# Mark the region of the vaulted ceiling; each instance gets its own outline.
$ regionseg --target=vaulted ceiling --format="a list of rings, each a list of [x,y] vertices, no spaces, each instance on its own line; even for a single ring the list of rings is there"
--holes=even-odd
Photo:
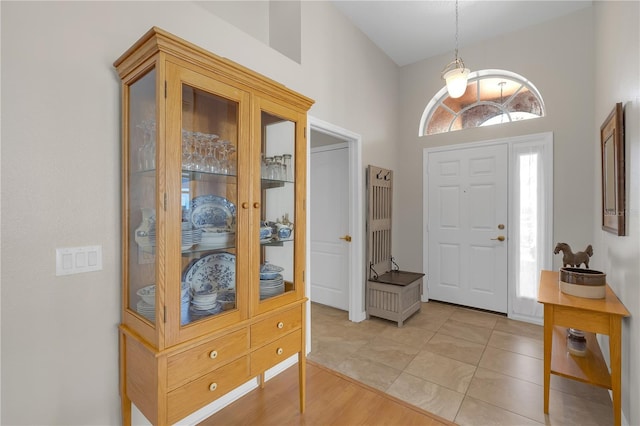
[[[366,0],[360,1],[332,0],[336,7],[346,16],[399,66],[407,65],[429,57],[449,52],[453,53],[455,46],[455,0],[406,1],[402,0]],[[459,40],[460,56],[464,57],[464,46],[469,45],[568,14],[592,5],[592,1],[529,1],[461,0],[458,5],[459,15]]]

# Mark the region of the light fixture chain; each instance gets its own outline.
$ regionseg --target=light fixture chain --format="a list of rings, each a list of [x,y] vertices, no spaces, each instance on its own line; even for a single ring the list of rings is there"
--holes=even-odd
[[[455,42],[455,59],[457,63],[458,57],[458,0],[456,0],[455,3],[455,13],[456,23]]]

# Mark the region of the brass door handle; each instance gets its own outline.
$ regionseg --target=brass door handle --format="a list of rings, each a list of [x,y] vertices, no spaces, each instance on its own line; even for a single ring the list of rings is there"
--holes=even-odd
[[[503,242],[501,241],[505,241],[505,237],[501,235],[496,238],[492,238],[491,240],[497,240]]]
[[[345,242],[350,242],[352,241],[352,237],[350,235],[346,235],[343,237],[338,237],[341,239],[347,241]]]

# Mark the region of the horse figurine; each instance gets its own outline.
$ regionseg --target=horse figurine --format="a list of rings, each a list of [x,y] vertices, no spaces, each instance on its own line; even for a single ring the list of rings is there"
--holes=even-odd
[[[554,254],[558,254],[561,250],[563,253],[563,266],[578,267],[584,263],[585,267],[589,270],[589,259],[593,254],[593,250],[591,245],[588,245],[584,252],[578,252],[574,254],[571,250],[570,246],[566,243],[558,243],[554,250]]]

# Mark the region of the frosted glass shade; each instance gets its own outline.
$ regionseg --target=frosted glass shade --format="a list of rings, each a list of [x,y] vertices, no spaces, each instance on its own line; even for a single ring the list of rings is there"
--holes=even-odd
[[[457,98],[463,95],[466,90],[468,77],[470,70],[466,68],[456,68],[449,71],[444,74],[443,77],[445,79],[448,92],[451,98]]]

